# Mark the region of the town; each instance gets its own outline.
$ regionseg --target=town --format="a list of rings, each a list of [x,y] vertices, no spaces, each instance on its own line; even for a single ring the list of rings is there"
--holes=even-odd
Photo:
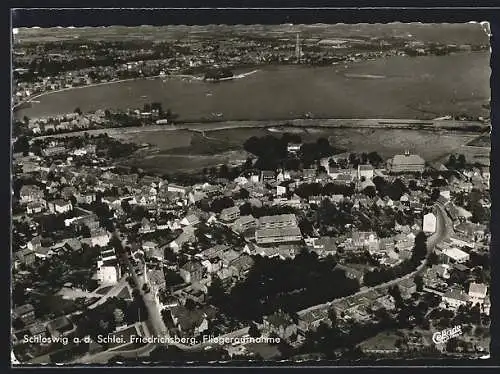
[[[194,175],[188,180],[121,166],[117,161],[138,152],[139,146],[107,135],[85,133],[89,123],[104,123],[116,114],[106,111],[86,113],[76,110],[58,120],[84,131],[76,136],[51,137],[49,132],[32,130],[41,121],[28,119],[23,126],[32,128],[13,140],[12,242],[13,290],[13,357],[20,363],[102,363],[132,360],[161,362],[182,360],[201,361],[233,359],[276,360],[341,359],[365,357],[434,357],[468,355],[475,357],[488,353],[490,313],[490,170],[457,152],[443,164],[432,163],[409,150],[384,160],[377,152],[361,153],[337,150],[324,137],[307,144],[296,133],[249,138],[244,147],[252,156],[239,166],[223,165]],[[431,338],[432,333],[461,325],[463,334],[436,345]],[[147,343],[148,338],[171,337],[172,344]],[[151,104],[145,111],[158,113],[157,118],[171,117]],[[272,338],[273,343],[252,343],[250,338]],[[209,343],[216,338],[226,344]]]
[[[99,85],[133,79],[158,77],[164,79],[175,78],[190,79],[194,77],[211,78],[231,77],[237,69],[276,65],[304,64],[310,66],[326,66],[388,58],[392,56],[444,56],[455,53],[485,51],[489,48],[489,44],[427,42],[412,40],[407,35],[350,37],[342,38],[330,37],[327,26],[324,30],[314,29],[325,33],[322,38],[306,29],[303,33],[290,32],[286,27],[272,31],[253,26],[235,28],[221,25],[208,31],[197,32],[188,28],[184,31],[173,28],[171,41],[153,39],[146,31],[147,39],[123,38],[118,40],[113,36],[108,40],[80,38],[57,40],[41,43],[28,39],[24,42],[15,40],[13,59],[13,106],[18,109],[28,105],[44,94],[81,87]],[[460,113],[456,118],[469,117],[468,113]],[[53,29],[52,34],[57,35],[58,29]]]

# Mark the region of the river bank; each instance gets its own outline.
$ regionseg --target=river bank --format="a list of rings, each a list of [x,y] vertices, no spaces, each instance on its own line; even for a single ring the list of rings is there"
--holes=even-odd
[[[215,119],[212,113],[220,113],[223,120],[272,120],[301,118],[306,113],[311,113],[313,118],[399,118],[430,119],[442,116],[466,113],[471,116],[488,116],[488,111],[481,106],[489,101],[489,53],[467,53],[447,56],[402,57],[398,56],[363,62],[316,67],[301,65],[266,65],[258,68],[259,72],[247,76],[243,79],[235,79],[225,82],[213,83],[189,79],[140,79],[82,88],[49,94],[39,98],[40,103],[33,104],[31,108],[19,110],[15,115],[33,118],[71,112],[78,106],[85,113],[101,109],[117,110],[142,107],[144,103],[157,102],[179,114],[178,120],[189,121]],[[379,76],[385,78],[375,79],[348,78],[354,76]]]

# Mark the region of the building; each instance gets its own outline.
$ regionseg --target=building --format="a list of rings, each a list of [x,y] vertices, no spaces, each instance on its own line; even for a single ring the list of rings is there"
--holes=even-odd
[[[195,214],[189,214],[180,221],[181,225],[188,226],[194,226],[201,222],[200,221],[199,217]]]
[[[479,283],[471,283],[469,287],[469,293],[468,291],[469,301],[473,304],[471,305],[480,304],[481,306],[484,304],[487,294],[487,287],[485,284]]]
[[[302,241],[302,235],[300,229],[295,226],[290,227],[266,228],[257,229],[255,233],[255,239],[258,245],[266,244],[287,243],[291,243],[298,242]]]
[[[464,292],[456,289],[452,289],[445,292],[442,296],[442,300],[440,306],[447,309],[452,310],[457,310],[461,305],[466,306],[469,301],[469,296]]]
[[[275,181],[275,172],[273,171],[263,170],[265,171],[261,171],[260,180],[261,183],[266,183],[270,182]]]
[[[35,251],[28,248],[15,252],[15,255],[16,259],[26,266],[30,266],[34,263],[36,258]]]
[[[392,158],[387,161],[387,168],[390,173],[422,173],[425,168],[425,160],[417,155],[413,155],[406,151],[404,155],[396,155]]]
[[[442,251],[443,260],[447,263],[463,263],[467,262],[471,258],[469,254],[457,248],[453,247],[451,248],[447,248]]]
[[[435,215],[433,213],[429,213],[424,215],[423,220],[423,232],[428,233],[434,233],[436,230],[437,223],[437,219]]]
[[[66,213],[72,210],[72,205],[70,201],[65,201],[61,199],[57,199],[48,203],[49,208],[50,212],[55,213],[61,214]]]
[[[50,334],[53,338],[55,338],[68,335],[68,333],[72,331],[74,327],[73,323],[71,322],[69,318],[65,316],[61,316],[51,321],[47,324],[47,329]]]
[[[25,304],[18,307],[13,310],[13,315],[14,319],[19,319],[25,326],[29,324],[34,322],[35,318],[35,310],[32,304]]]
[[[282,339],[287,340],[294,335],[297,334],[297,325],[293,321],[290,315],[280,310],[270,315],[264,317],[263,322],[263,330],[269,335],[273,334],[276,335]]]
[[[398,283],[402,298],[410,298],[412,294],[416,292],[417,288],[415,283],[413,279],[405,278],[407,279],[403,279],[399,284]]]
[[[180,268],[180,274],[186,283],[191,283],[200,281],[203,277],[204,272],[204,268],[202,264],[200,262],[194,261],[189,261]]]
[[[250,229],[258,227],[257,226],[257,221],[254,217],[250,215],[245,215],[247,216],[242,216],[236,219],[232,225],[233,230],[237,232],[242,233]]]
[[[351,234],[352,245],[355,249],[367,249],[371,251],[375,251],[379,249],[380,245],[380,241],[377,236],[376,232],[370,232],[355,231]]]
[[[117,283],[121,277],[121,270],[118,261],[116,253],[114,249],[102,249],[97,264],[98,269],[97,272],[97,277],[100,283],[108,285],[113,285]]]
[[[28,203],[26,209],[27,214],[38,214],[43,212],[46,208],[46,206],[45,201],[41,200],[39,201],[33,201]]]
[[[296,154],[300,151],[302,144],[300,143],[288,143],[287,148],[287,152],[291,154]]]
[[[181,194],[183,195],[187,193],[188,188],[186,187],[172,184],[168,184],[167,189],[168,192],[172,192]]]
[[[32,185],[23,185],[20,190],[20,197],[21,203],[27,203],[40,200],[44,198],[44,193],[38,186]]]
[[[221,211],[220,215],[220,219],[225,222],[232,222],[236,220],[236,219],[240,217],[240,212],[239,207],[235,206],[227,208],[226,208]]]
[[[368,164],[369,165],[358,165],[358,169],[357,174],[358,179],[360,179],[364,178],[368,180],[373,178],[374,174],[374,170],[373,166]]]
[[[93,246],[97,246],[102,247],[106,246],[109,242],[110,240],[110,236],[106,230],[101,228],[91,230],[90,245]]]
[[[297,313],[299,317],[298,322],[298,332],[304,335],[308,331],[317,329],[321,323],[332,324],[328,316],[328,309],[324,308],[311,308],[304,310],[300,311]]]
[[[259,228],[277,228],[290,227],[297,226],[298,223],[295,214],[281,214],[283,215],[265,216],[259,218]]]

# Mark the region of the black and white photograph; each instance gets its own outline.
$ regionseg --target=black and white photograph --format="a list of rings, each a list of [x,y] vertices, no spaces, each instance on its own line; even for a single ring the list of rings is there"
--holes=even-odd
[[[11,216],[11,366],[69,365],[194,365],[248,363],[264,366],[282,363],[291,366],[306,362],[376,362],[382,359],[478,359],[490,357],[491,280],[490,263],[491,224],[490,169],[491,134],[490,39],[489,23],[368,23],[141,25],[12,27]]]

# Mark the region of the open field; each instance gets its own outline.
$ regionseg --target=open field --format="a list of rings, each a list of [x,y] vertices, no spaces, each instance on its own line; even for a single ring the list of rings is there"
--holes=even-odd
[[[144,103],[157,101],[179,115],[179,120],[193,121],[218,119],[213,113],[222,113],[222,120],[264,120],[300,118],[309,112],[316,118],[400,118],[429,119],[451,114],[466,113],[473,116],[488,116],[489,112],[482,106],[490,100],[489,80],[490,76],[489,53],[477,52],[444,56],[406,57],[400,56],[363,62],[321,67],[293,66],[264,66],[256,73],[243,79],[215,84],[207,82],[189,82],[176,79],[144,79],[75,89],[41,96],[30,108],[18,110],[15,115],[21,118],[25,115],[31,118],[71,112],[78,106],[85,112],[100,109],[121,109],[142,107]],[[383,79],[365,79],[349,78],[348,74],[385,76]]]
[[[183,131],[176,135],[176,131],[159,131],[134,134],[128,139],[140,143],[151,143],[157,147],[157,152],[140,159],[136,158],[131,159],[129,163],[147,170],[162,173],[193,170],[228,163],[245,160],[248,155],[243,149],[243,143],[252,136],[259,136],[272,135],[278,137],[291,129],[285,128],[262,128],[246,128],[209,131],[205,133],[209,139],[200,139],[201,135],[193,132]],[[464,149],[463,145],[475,138],[477,134],[457,132],[438,133],[429,131],[386,129],[352,128],[292,128],[301,137],[303,142],[313,142],[322,137],[328,138],[333,146],[355,152],[366,152],[377,151],[384,159],[407,150],[420,155],[427,161],[435,161],[447,156],[453,152],[461,153]],[[216,153],[210,144],[217,144]],[[198,140],[191,143],[194,138]]]
[[[480,147],[485,147],[490,148],[491,146],[491,136],[488,134],[481,136],[468,143],[467,146]]]
[[[301,32],[307,38],[342,39],[367,39],[367,35],[374,37],[401,37],[409,40],[413,38],[427,42],[433,42],[467,44],[488,44],[488,37],[479,25],[475,28],[468,24],[436,24],[408,23],[374,24],[361,23],[357,24],[317,24],[307,25],[301,24],[290,26],[285,24],[279,25],[262,25],[256,24],[231,26],[233,25],[185,25],[153,26],[145,25],[137,27],[115,26],[101,27],[55,28],[19,28],[18,39],[23,42],[32,42],[55,41],[80,39],[105,40],[152,40],[163,41],[167,39],[173,39],[186,40],[188,36],[193,40],[203,39],[216,37],[227,38],[227,35],[248,36],[278,38],[287,38],[294,40],[296,32]]]
[[[154,173],[161,173],[187,172],[195,170],[198,171],[203,168],[207,168],[224,164],[229,165],[235,163],[243,163],[248,156],[248,153],[243,151],[231,151],[211,156],[203,155],[180,155],[158,154],[139,159],[133,158],[127,161],[125,165],[135,166]]]

